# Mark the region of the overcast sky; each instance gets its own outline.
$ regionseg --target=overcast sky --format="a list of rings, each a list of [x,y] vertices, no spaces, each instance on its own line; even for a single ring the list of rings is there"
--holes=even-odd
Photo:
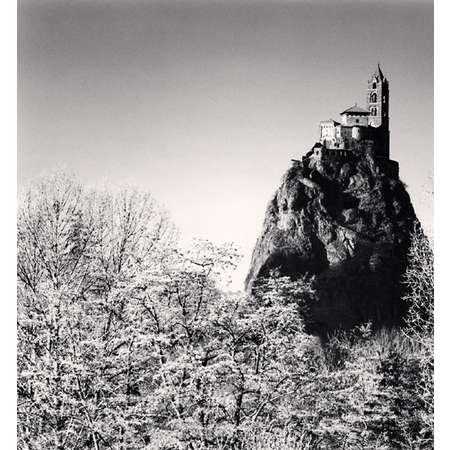
[[[242,248],[245,258],[235,278],[235,287],[241,287],[256,238],[260,232],[266,206],[293,158],[300,158],[317,140],[319,120],[338,117],[340,112],[356,102],[364,104],[367,81],[379,61],[391,84],[391,158],[400,162],[400,176],[407,186],[420,219],[430,232],[432,221],[433,109],[433,6],[431,1],[352,1],[332,0],[262,2],[255,0],[235,1],[31,0],[19,0],[18,135],[18,176],[19,188],[49,169],[64,166],[85,182],[130,182],[148,190],[169,209],[185,240],[197,235],[217,242],[233,240]]]

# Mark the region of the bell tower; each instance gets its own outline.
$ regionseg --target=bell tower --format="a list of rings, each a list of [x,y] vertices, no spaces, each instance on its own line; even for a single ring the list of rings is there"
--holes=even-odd
[[[389,83],[388,81],[382,72],[379,63],[375,71],[368,81],[367,94],[367,109],[370,114],[368,118],[368,125],[377,129],[375,134],[379,150],[377,152],[379,156],[385,157],[389,158]]]
[[[369,125],[373,127],[379,127],[385,124],[388,128],[389,116],[389,85],[388,80],[383,76],[379,63],[374,73],[368,81],[367,98],[367,108],[370,112],[369,119]]]

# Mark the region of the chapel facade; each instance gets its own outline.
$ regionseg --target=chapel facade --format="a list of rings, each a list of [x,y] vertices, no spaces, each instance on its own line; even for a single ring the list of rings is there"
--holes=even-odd
[[[340,122],[331,119],[320,122],[319,127],[319,140],[312,149],[312,155],[321,157],[325,155],[336,156],[349,156],[362,146],[373,149],[375,156],[381,158],[390,159],[389,105],[389,82],[382,72],[379,63],[377,68],[368,81],[365,108],[355,104],[340,113]]]

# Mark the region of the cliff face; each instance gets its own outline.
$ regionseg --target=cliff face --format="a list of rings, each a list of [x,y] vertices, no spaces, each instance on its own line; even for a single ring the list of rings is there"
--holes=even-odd
[[[348,159],[337,158],[320,160],[308,159],[294,163],[284,176],[281,184],[267,208],[262,232],[256,243],[249,272],[246,281],[246,290],[251,291],[258,278],[267,276],[273,270],[280,275],[288,275],[294,278],[307,273],[316,275],[318,300],[309,305],[311,321],[309,325],[310,331],[322,333],[338,328],[348,328],[370,320],[376,325],[392,325],[400,322],[405,307],[400,300],[402,286],[400,281],[405,269],[407,252],[414,223],[417,219],[408,194],[402,182],[398,179],[396,162],[386,160],[377,160],[370,152],[364,151],[360,156]]]

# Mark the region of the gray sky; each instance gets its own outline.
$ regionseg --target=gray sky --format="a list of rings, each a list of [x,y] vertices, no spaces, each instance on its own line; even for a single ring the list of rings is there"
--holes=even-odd
[[[217,241],[236,241],[246,256],[235,278],[235,287],[241,287],[268,202],[290,162],[310,149],[317,138],[319,120],[338,117],[339,112],[356,102],[364,104],[366,83],[379,60],[391,86],[391,157],[400,162],[400,176],[407,186],[420,219],[430,232],[432,221],[433,109],[433,1],[324,1],[219,1],[19,0],[18,135],[18,186],[48,170],[63,165],[85,182],[130,182],[148,190],[169,209],[185,240],[195,236]]]

